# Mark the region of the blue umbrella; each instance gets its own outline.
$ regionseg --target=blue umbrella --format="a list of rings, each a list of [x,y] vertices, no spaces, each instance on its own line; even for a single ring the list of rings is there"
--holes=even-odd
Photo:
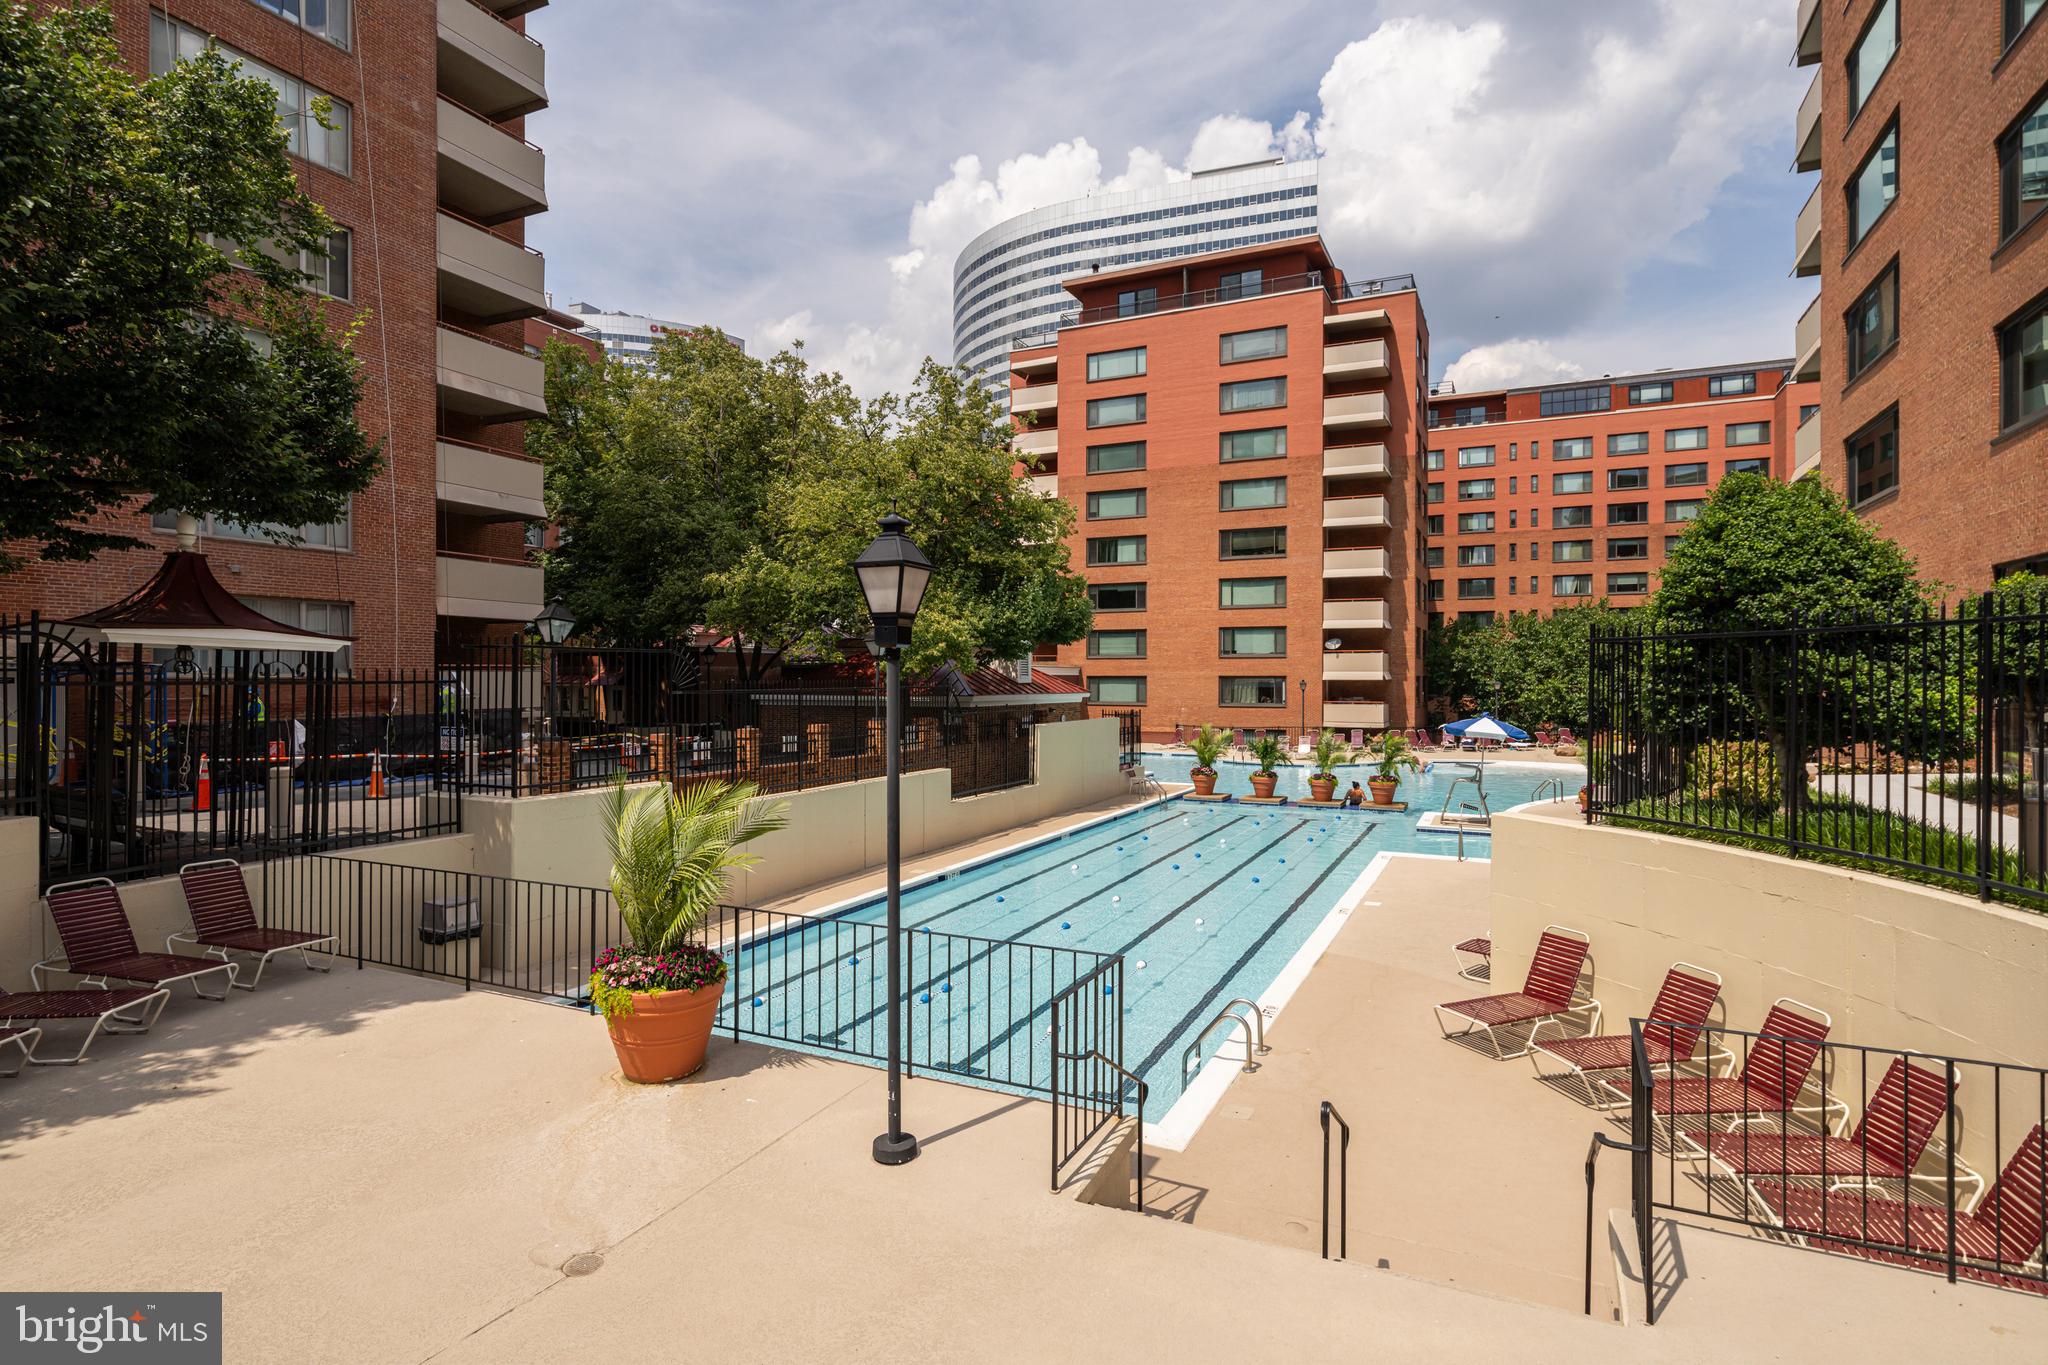
[[[1484,712],[1477,716],[1447,724],[1442,728],[1446,734],[1460,738],[1507,740],[1528,740],[1529,736],[1525,731],[1494,718],[1490,712]],[[1480,750],[1479,762],[1483,773],[1484,751]]]

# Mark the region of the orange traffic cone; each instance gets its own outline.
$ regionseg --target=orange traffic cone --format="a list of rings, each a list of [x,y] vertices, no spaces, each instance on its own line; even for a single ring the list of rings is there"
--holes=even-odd
[[[212,798],[209,755],[202,753],[197,782],[195,804],[195,812],[207,812],[211,810]]]
[[[373,755],[373,766],[370,774],[366,799],[374,800],[383,799],[387,797],[381,753]]]

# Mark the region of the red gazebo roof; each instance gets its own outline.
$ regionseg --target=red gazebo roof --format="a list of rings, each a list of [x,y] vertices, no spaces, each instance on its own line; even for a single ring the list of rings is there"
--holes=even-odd
[[[204,554],[174,549],[154,576],[122,600],[59,623],[78,631],[94,633],[111,644],[186,645],[203,648],[262,650],[290,649],[333,652],[350,644],[350,638],[327,635],[280,623],[243,604],[217,581]]]

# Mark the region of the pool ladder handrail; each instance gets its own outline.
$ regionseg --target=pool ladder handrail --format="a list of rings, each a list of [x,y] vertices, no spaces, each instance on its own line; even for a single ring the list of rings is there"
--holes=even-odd
[[[1187,1077],[1191,1062],[1199,1062],[1202,1046],[1217,1027],[1227,1023],[1240,1023],[1245,1025],[1247,1053],[1242,1072],[1249,1073],[1258,1069],[1252,1055],[1266,1055],[1271,1051],[1266,1042],[1263,1014],[1256,1002],[1240,997],[1227,1002],[1184,1051],[1182,1061],[1182,1077]],[[1239,1005],[1247,1007],[1249,1015],[1240,1015],[1234,1012]]]
[[[1149,1086],[1144,1079],[1097,1049],[1089,1049],[1076,1053],[1055,1053],[1055,1061],[1093,1062],[1102,1066],[1135,1086],[1137,1095],[1135,1146],[1132,1169],[1136,1190],[1136,1211],[1143,1214],[1145,1210],[1144,1195],[1144,1141],[1145,1111],[1149,1095]],[[1118,1115],[1122,1115],[1122,1090],[1118,1087]]]
[[[1350,1125],[1329,1100],[1320,1101],[1319,1120],[1322,1131],[1322,1188],[1321,1253],[1323,1259],[1331,1259],[1329,1251],[1329,1187],[1330,1126],[1333,1118],[1340,1130],[1339,1155],[1339,1247],[1337,1260],[1348,1259],[1348,1147],[1351,1135]]]
[[[1539,783],[1530,797],[1531,803],[1542,800],[1546,791],[1550,792],[1553,803],[1563,801],[1565,798],[1563,778],[1551,777]]]

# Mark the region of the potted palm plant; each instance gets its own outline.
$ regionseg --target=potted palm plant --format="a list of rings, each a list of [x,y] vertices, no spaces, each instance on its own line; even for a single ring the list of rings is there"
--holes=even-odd
[[[1405,736],[1391,730],[1382,734],[1373,747],[1372,760],[1375,771],[1367,780],[1374,804],[1378,806],[1392,806],[1402,773],[1420,770],[1421,764],[1412,751],[1412,745]]]
[[[1291,762],[1283,743],[1278,737],[1269,734],[1256,736],[1247,747],[1256,767],[1250,778],[1255,796],[1262,799],[1272,798],[1277,784],[1277,767]]]
[[[724,958],[691,938],[718,904],[731,873],[758,861],[741,846],[785,824],[786,802],[763,802],[754,783],[699,783],[680,795],[667,783],[629,790],[622,777],[607,796],[602,816],[612,863],[610,883],[626,941],[596,958],[590,983],[592,1003],[603,1012],[624,1077],[639,1083],[658,1083],[686,1077],[702,1066],[728,971]]]
[[[1324,728],[1318,736],[1311,754],[1311,772],[1308,780],[1312,799],[1319,802],[1327,802],[1333,799],[1337,782],[1334,768],[1352,761],[1353,755],[1350,748],[1336,732]]]
[[[1228,732],[1206,722],[1189,742],[1196,762],[1189,774],[1197,795],[1209,796],[1214,794],[1218,775],[1215,765],[1229,744]]]

